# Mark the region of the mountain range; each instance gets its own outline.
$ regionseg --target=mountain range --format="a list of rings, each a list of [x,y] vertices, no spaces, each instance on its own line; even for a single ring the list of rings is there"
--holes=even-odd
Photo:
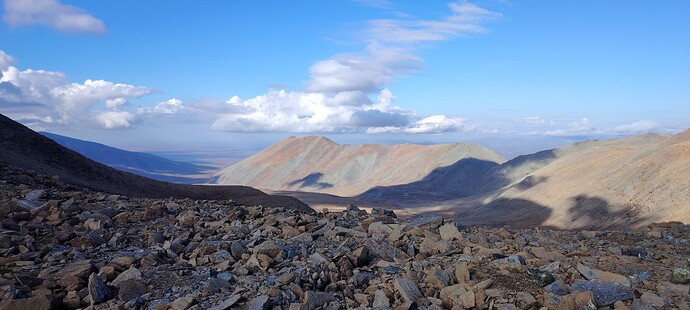
[[[437,169],[465,160],[469,162],[467,173],[504,162],[503,158],[493,151],[475,144],[464,143],[427,145],[405,144],[392,145],[376,144],[352,145],[340,145],[322,136],[311,136],[302,138],[289,137],[246,159],[218,172],[210,182],[218,184],[241,184],[274,190],[305,191],[347,196],[359,195],[375,186],[389,186],[417,181]]]
[[[458,222],[470,225],[548,226],[567,229],[580,228],[638,227],[653,222],[676,220],[690,222],[690,130],[677,135],[649,134],[618,139],[580,142],[564,147],[521,156],[506,161],[493,151],[474,144],[417,145],[410,144],[392,145],[340,145],[324,137],[288,138],[254,155],[219,172],[211,181],[217,184],[242,184],[295,196],[315,207],[344,205],[352,202],[365,206],[389,206],[409,214],[434,213],[455,218]]]
[[[618,139],[580,142],[568,146],[516,157],[507,161],[490,149],[471,143],[424,145],[407,144],[389,145],[380,144],[342,145],[321,136],[289,137],[256,154],[220,171],[205,185],[190,185],[162,182],[112,168],[92,160],[59,144],[55,140],[118,168],[165,174],[172,172],[200,172],[203,166],[180,163],[145,154],[128,152],[101,145],[45,133],[51,139],[0,115],[0,163],[57,177],[66,184],[121,195],[156,198],[228,199],[267,206],[283,205],[305,210],[310,207],[360,205],[366,207],[386,207],[394,209],[401,215],[436,214],[451,218],[464,225],[547,226],[562,229],[638,228],[653,222],[675,221],[690,222],[690,130],[676,135],[647,134]],[[261,190],[278,194],[269,196]]]

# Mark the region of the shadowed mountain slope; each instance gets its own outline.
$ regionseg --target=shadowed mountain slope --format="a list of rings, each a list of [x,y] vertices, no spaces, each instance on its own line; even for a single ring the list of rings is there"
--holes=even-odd
[[[133,152],[124,150],[93,142],[81,140],[47,132],[39,132],[43,135],[66,147],[83,155],[93,160],[117,169],[154,179],[163,181],[179,183],[202,183],[207,179],[199,176],[209,172],[215,169],[214,167],[175,161],[155,155],[141,152]]]
[[[451,165],[436,168],[419,180],[405,184],[375,187],[355,197],[342,198],[319,194],[298,194],[300,198],[316,207],[333,207],[343,203],[354,203],[365,206],[389,206],[399,210],[401,214],[431,213],[455,218],[458,222],[468,225],[505,225],[526,227],[540,225],[566,229],[636,229],[653,222],[676,221],[690,223],[690,130],[674,136],[649,134],[618,139],[582,142],[560,148],[517,157],[502,164],[470,158],[462,159]]]
[[[502,164],[478,161],[474,159],[463,159],[450,166],[438,168],[422,179],[412,183],[386,187],[376,187],[359,196],[363,198],[385,200],[395,200],[402,202],[426,201],[431,200],[439,201],[489,193],[509,187],[521,190],[526,190],[548,180],[551,175],[531,175],[536,171],[553,163],[558,164],[560,157],[575,156],[593,147],[601,147],[605,148],[624,147],[628,145],[640,145],[662,141],[667,137],[656,135],[644,135],[630,138],[613,140],[580,142],[566,147],[538,152],[533,154],[519,156]]]
[[[504,161],[502,157],[490,150],[474,144],[450,144],[428,145],[403,144],[397,145],[368,144],[362,145],[341,145],[321,136],[313,136],[303,138],[289,137],[246,159],[219,172],[210,182],[220,184],[238,184],[273,190],[306,191],[347,196],[358,195],[377,186],[388,186],[404,184],[420,181],[436,170],[451,166],[463,160],[462,169],[467,175],[478,175],[483,171]]]
[[[159,198],[183,198],[217,200],[231,199],[239,203],[245,200],[255,204],[261,204],[265,206],[283,206],[295,208],[311,212],[310,208],[295,198],[283,196],[271,196],[251,187],[241,186],[205,186],[176,184],[158,181],[114,169],[105,165],[98,163],[62,146],[54,141],[0,114],[0,162],[24,169],[32,170],[50,176],[56,175],[67,184],[99,191],[136,197]]]
[[[399,203],[422,201],[440,201],[471,196],[495,191],[509,185],[517,180],[525,177],[533,171],[546,165],[556,158],[554,151],[550,150],[528,155],[520,156],[502,164],[489,161],[484,161],[472,158],[463,159],[449,166],[438,168],[422,179],[412,183],[386,187],[375,187],[358,196],[365,199],[372,199],[384,201],[395,201]],[[537,182],[543,181],[543,179],[536,180],[529,178],[519,186],[532,186]]]
[[[549,206],[553,209],[553,215],[546,223],[569,228],[590,227],[593,223],[635,225],[645,223],[678,220],[690,223],[690,135],[686,132],[676,136],[644,135],[608,141],[593,141],[558,150],[562,155],[548,165],[534,171],[529,176],[535,179],[545,179],[545,181],[526,189],[513,185],[500,194],[499,198],[510,198],[529,199],[537,203]]]
[[[550,159],[542,165],[537,164],[530,167],[510,161],[493,169],[506,177],[502,182],[509,184],[499,189],[452,201],[443,202],[441,209],[469,223],[474,223],[512,212],[520,212],[525,201],[550,208],[551,214],[542,224],[567,229],[635,228],[652,222],[675,221],[690,222],[690,131],[673,136],[649,134],[620,139],[600,141],[587,141],[551,151]],[[518,159],[529,160],[533,154]],[[415,207],[412,203],[409,208]]]

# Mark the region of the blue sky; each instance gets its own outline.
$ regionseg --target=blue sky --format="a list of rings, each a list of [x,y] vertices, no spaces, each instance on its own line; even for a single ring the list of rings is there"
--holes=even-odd
[[[603,137],[652,132],[677,132],[690,126],[690,1],[403,1],[364,0],[354,1],[110,1],[4,0],[0,28],[0,112],[39,130],[46,130],[126,148],[159,149],[269,143],[291,134],[325,134],[337,141],[458,141],[483,137]]]

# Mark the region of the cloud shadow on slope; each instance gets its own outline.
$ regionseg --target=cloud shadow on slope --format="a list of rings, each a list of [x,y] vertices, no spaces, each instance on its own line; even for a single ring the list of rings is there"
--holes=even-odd
[[[456,222],[462,225],[469,226],[507,226],[520,228],[542,226],[551,215],[553,211],[546,206],[524,199],[507,199],[503,198],[494,200],[488,203],[469,208],[459,211],[452,209],[445,210],[436,214],[451,218],[455,218]]]
[[[640,224],[649,220],[650,217],[642,216],[639,211],[631,206],[625,206],[622,208],[615,208],[603,198],[584,195],[579,195],[571,198],[573,205],[568,209],[567,213],[571,216],[571,220],[578,229],[582,229],[601,230],[614,227],[631,229]]]
[[[299,184],[299,188],[311,187],[315,187],[321,189],[325,189],[332,188],[333,184],[318,181],[325,175],[323,173],[317,172],[316,173],[312,173],[308,175],[303,178],[293,181],[288,184],[290,186],[294,186]]]
[[[405,184],[389,186],[380,186],[374,187],[359,195],[360,198],[379,200],[394,200],[399,202],[420,201],[424,200],[429,201],[438,201],[466,197],[480,191],[479,184],[475,181],[480,179],[482,174],[488,173],[491,169],[500,166],[496,163],[491,161],[482,160],[474,158],[466,158],[460,160],[449,166],[437,168],[432,171],[426,176],[418,181]],[[500,179],[501,184],[508,180]]]
[[[500,165],[494,162],[473,158],[462,159],[449,166],[437,168],[420,180],[406,184],[387,186],[377,186],[357,196],[357,198],[379,201],[396,201],[402,203],[425,201],[440,201],[467,197],[491,192],[507,186],[521,178],[526,178],[517,185],[519,190],[524,190],[546,181],[546,177],[532,177],[527,175],[551,162],[557,157],[553,149],[532,154],[517,157]]]
[[[543,226],[553,213],[552,208],[526,199],[512,198],[514,199],[500,198],[484,204],[456,209],[451,208],[438,211],[428,212],[448,218],[454,218],[457,223],[467,226],[506,226],[520,228]],[[637,229],[642,224],[650,221],[650,217],[641,215],[634,207],[628,206],[616,207],[603,198],[584,195],[580,195],[570,198],[572,206],[568,208],[567,213],[570,217],[571,224],[564,223],[561,228],[579,230],[585,229],[590,230],[605,230],[609,229],[632,230]]]

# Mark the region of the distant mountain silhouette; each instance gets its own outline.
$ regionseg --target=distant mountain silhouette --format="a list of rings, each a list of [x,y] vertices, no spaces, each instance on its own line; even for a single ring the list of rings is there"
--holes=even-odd
[[[264,189],[314,192],[348,196],[358,195],[375,187],[392,186],[420,181],[434,171],[440,171],[459,162],[464,160],[463,169],[467,174],[478,175],[485,170],[504,162],[503,158],[494,152],[478,145],[470,143],[426,145],[407,144],[389,145],[382,144],[340,145],[322,136],[312,136],[303,138],[289,137],[258,153],[217,173],[211,181],[212,183],[246,185]]]
[[[85,156],[91,159],[114,168],[150,178],[163,181],[179,183],[204,183],[208,178],[198,177],[193,176],[203,174],[215,169],[214,167],[175,161],[151,154],[139,152],[133,152],[124,150],[93,142],[81,140],[52,133],[46,132],[40,132],[40,133],[64,146]]]
[[[267,207],[282,206],[300,209],[309,212],[314,212],[307,205],[292,197],[268,195],[254,188],[243,186],[211,186],[176,184],[154,180],[115,169],[94,161],[76,152],[66,148],[54,141],[0,114],[0,162],[23,169],[32,170],[50,176],[58,176],[62,182],[71,185],[109,193],[125,195],[135,197],[160,198],[184,198],[214,200],[224,200],[231,199],[241,204],[245,202],[253,205],[260,204]]]

